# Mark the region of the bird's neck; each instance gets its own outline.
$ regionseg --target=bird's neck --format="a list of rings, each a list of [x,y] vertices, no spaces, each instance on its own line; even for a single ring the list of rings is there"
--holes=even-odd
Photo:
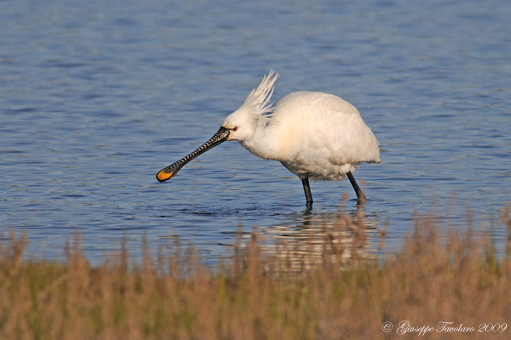
[[[276,129],[270,124],[267,125],[263,124],[258,124],[252,136],[246,140],[240,142],[245,148],[255,155],[265,159],[277,159],[278,143],[278,137]]]

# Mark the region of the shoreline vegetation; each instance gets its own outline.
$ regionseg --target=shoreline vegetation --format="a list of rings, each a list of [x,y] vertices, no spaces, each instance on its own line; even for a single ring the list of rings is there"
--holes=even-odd
[[[500,218],[508,232],[507,246],[499,257],[486,234],[476,240],[469,228],[463,232],[451,232],[447,240],[440,240],[438,231],[441,227],[428,217],[414,217],[414,232],[406,236],[401,250],[378,259],[365,256],[362,251],[367,240],[363,221],[341,213],[333,231],[326,230],[319,240],[288,245],[282,240],[271,251],[261,246],[259,234],[255,230],[247,240],[239,238],[230,255],[213,268],[206,267],[192,246],[184,247],[178,244],[160,251],[156,258],[149,255],[147,243],[143,240],[144,256],[140,263],[133,262],[126,246],[116,255],[105,259],[102,265],[92,266],[84,256],[77,236],[67,250],[67,260],[62,263],[23,258],[28,238],[13,231],[0,242],[0,339],[267,339],[398,339],[425,336],[431,339],[509,339],[511,335],[511,297],[511,221],[509,208],[503,208]],[[380,231],[380,241],[385,242],[385,229]],[[351,241],[345,243],[348,232]]]

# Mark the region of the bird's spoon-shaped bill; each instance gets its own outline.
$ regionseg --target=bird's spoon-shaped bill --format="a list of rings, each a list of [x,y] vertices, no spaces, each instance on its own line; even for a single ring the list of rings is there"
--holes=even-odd
[[[189,162],[200,155],[218,145],[222,143],[228,139],[230,132],[228,128],[221,127],[210,139],[201,146],[191,153],[183,158],[163,169],[157,173],[156,177],[158,181],[162,182],[167,180],[175,176],[181,168],[185,166]]]

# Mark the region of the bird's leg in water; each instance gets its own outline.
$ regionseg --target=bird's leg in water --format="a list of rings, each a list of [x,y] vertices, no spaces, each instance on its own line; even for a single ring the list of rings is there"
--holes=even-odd
[[[302,179],[302,182],[306,198],[307,202],[306,204],[308,208],[312,207],[312,205],[313,201],[310,187],[308,178],[304,178],[306,179]]]
[[[352,174],[351,171],[347,171],[347,176],[351,183],[357,195],[357,203],[365,203],[366,201],[366,197],[360,188],[355,180],[355,179]]]

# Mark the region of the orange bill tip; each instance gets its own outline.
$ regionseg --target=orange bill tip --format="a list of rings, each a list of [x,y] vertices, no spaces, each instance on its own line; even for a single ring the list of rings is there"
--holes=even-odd
[[[156,176],[158,180],[159,181],[161,182],[167,180],[172,177],[173,173],[171,172],[164,172],[164,170],[160,170],[162,171],[158,172]]]

